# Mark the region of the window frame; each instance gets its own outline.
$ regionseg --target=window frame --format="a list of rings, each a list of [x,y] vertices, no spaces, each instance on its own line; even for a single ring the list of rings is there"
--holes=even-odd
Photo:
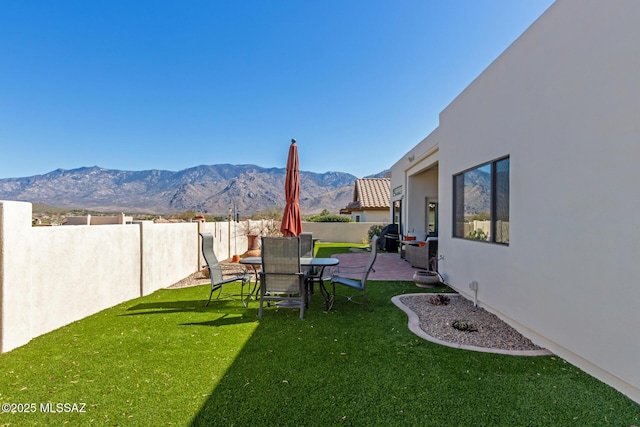
[[[485,162],[464,170],[453,175],[452,180],[452,238],[475,241],[505,246],[509,246],[509,240],[505,241],[496,241],[497,231],[498,216],[504,217],[506,212],[507,224],[509,220],[510,210],[510,155],[507,155]],[[490,190],[489,216],[490,226],[489,240],[477,240],[465,236],[464,229],[464,208],[465,204],[464,195],[464,177],[466,173],[483,168],[489,166],[490,182],[489,188]],[[507,181],[498,182],[498,164],[507,160]],[[499,206],[498,194],[499,186],[506,187],[506,211],[504,206]],[[501,215],[497,215],[500,207]],[[463,221],[458,221],[461,215]],[[504,195],[501,199],[505,200]]]

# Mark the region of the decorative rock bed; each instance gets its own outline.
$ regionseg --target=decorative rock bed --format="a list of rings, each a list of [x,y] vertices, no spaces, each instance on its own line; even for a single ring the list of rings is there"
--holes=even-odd
[[[475,307],[472,302],[457,294],[446,294],[449,298],[449,304],[437,305],[432,304],[430,300],[435,294],[424,293],[420,294],[398,295],[392,299],[395,304],[409,315],[409,327],[414,333],[428,340],[453,347],[472,350],[507,354],[530,355],[549,355],[549,351],[534,344],[527,338],[493,314],[479,307]],[[468,326],[474,326],[465,330],[458,330],[453,326],[454,322],[462,320]]]

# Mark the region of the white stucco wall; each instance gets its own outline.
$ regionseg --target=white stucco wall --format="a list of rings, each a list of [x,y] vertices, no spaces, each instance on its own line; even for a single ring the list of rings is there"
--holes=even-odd
[[[211,233],[214,238],[214,249],[216,256],[220,261],[232,258],[233,255],[243,255],[248,249],[248,241],[247,234],[262,235],[269,235],[271,229],[279,230],[279,222],[271,220],[247,220],[238,222],[233,221],[229,222],[205,222],[200,224],[200,231]]]
[[[133,225],[113,225],[93,226],[82,226],[42,227],[30,227],[31,261],[29,268],[33,290],[31,297],[32,312],[29,321],[31,325],[31,335],[37,336],[127,300],[140,297],[140,227]]]
[[[26,343],[31,337],[31,330],[30,319],[34,308],[30,301],[37,290],[32,286],[31,273],[31,225],[32,207],[31,203],[10,201],[0,201],[0,351],[17,347]]]
[[[197,271],[203,264],[198,231],[211,232],[214,236],[214,249],[220,260],[228,259],[230,253],[241,254],[247,250],[247,233],[258,234],[265,233],[279,225],[272,221],[252,221],[213,223],[198,222],[171,224],[155,224],[150,221],[138,221],[132,224],[90,226],[32,227],[31,221],[32,211],[30,202],[0,201],[0,352],[5,352],[27,343],[32,338],[120,303],[165,288]]]
[[[142,232],[142,266],[141,295],[147,295],[157,290],[171,285],[198,270],[199,247],[197,243],[198,239],[198,223],[164,224],[156,224],[144,220],[140,225]]]
[[[538,342],[640,402],[640,340],[635,325],[640,324],[640,271],[637,267],[640,226],[634,225],[633,215],[640,211],[636,174],[640,158],[640,24],[640,2],[633,0],[570,0],[557,2],[440,114],[439,200],[441,206],[439,252],[444,258],[439,267],[453,287],[470,296],[469,283],[474,280],[479,283],[478,297],[482,305],[506,318]],[[504,155],[510,155],[510,245],[503,246],[452,238],[452,175]]]
[[[360,243],[368,238],[368,232],[372,225],[386,225],[388,222],[362,222],[358,223],[318,222],[303,222],[303,228],[304,232],[309,232],[313,233],[313,237],[325,242],[341,242]]]
[[[438,198],[438,189],[439,129],[437,128],[432,132],[394,164],[391,168],[391,201],[402,200],[402,227],[404,232],[425,232],[425,197]],[[402,188],[402,192],[394,197],[393,190],[398,187]],[[388,217],[391,218],[391,212]]]
[[[0,200],[0,351],[4,352],[25,344],[32,338],[117,304],[171,285],[198,270],[200,248],[198,236],[199,223],[169,224],[154,224],[148,221],[132,224],[91,226],[87,225],[52,227],[31,227],[31,203]]]

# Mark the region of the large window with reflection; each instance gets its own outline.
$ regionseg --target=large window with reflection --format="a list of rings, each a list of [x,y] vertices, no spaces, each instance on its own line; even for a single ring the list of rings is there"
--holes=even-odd
[[[503,157],[454,175],[453,180],[453,189],[454,237],[504,244],[509,244],[509,157]]]

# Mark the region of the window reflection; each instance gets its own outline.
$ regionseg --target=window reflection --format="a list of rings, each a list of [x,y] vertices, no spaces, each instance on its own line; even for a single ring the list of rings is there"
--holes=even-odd
[[[509,172],[510,168],[509,157],[498,160],[481,165],[456,175],[453,177],[454,203],[453,209],[454,213],[454,237],[507,244],[509,243]]]

